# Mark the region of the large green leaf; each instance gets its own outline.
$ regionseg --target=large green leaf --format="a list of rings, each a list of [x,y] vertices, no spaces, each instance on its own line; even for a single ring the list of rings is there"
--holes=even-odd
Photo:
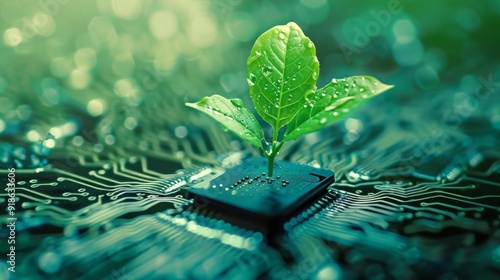
[[[197,103],[186,103],[187,106],[200,110],[213,118],[223,125],[224,127],[238,135],[239,137],[257,147],[261,148],[264,137],[263,131],[255,116],[247,109],[243,107],[243,103],[241,99],[227,99],[219,95],[213,95],[209,97],[205,97]]]
[[[277,131],[292,120],[295,115],[305,105],[305,95],[314,90],[319,71],[319,65],[316,55],[316,48],[309,38],[305,36],[300,28],[294,23],[288,23],[287,25],[277,26],[263,33],[257,40],[252,49],[247,63],[248,71],[247,80],[250,87],[250,94],[258,114]]]
[[[384,84],[375,78],[368,76],[354,76],[349,78],[339,79],[334,79],[324,87],[317,90],[309,96],[305,105],[288,125],[283,141],[288,141],[293,140],[304,134],[318,130],[340,119],[365,100],[391,88],[393,86]]]

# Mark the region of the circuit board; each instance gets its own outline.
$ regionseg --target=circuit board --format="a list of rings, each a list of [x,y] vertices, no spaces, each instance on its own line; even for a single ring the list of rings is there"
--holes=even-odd
[[[260,0],[257,6],[245,1],[220,1],[191,1],[195,8],[156,2],[141,5],[143,13],[162,13],[163,17],[152,16],[146,25],[137,25],[129,10],[114,11],[111,6],[70,2],[59,6],[61,13],[53,18],[59,25],[54,37],[72,36],[76,49],[65,54],[65,40],[51,41],[43,32],[14,48],[1,46],[3,68],[0,76],[0,180],[3,186],[0,195],[0,279],[394,279],[500,279],[500,93],[497,45],[466,28],[433,47],[429,40],[442,33],[424,33],[417,37],[428,52],[420,64],[401,64],[396,52],[386,51],[383,31],[360,53],[352,53],[351,64],[342,59],[342,44],[331,47],[327,41],[340,37],[343,18],[331,19],[318,10],[308,16],[316,5],[330,6],[328,1],[297,1],[287,7]],[[395,88],[377,97],[332,126],[284,145],[277,159],[277,171],[273,178],[265,177],[265,160],[260,151],[220,128],[215,122],[183,105],[218,90],[226,96],[246,97],[244,62],[255,34],[272,26],[267,19],[257,20],[252,30],[247,16],[256,17],[261,13],[303,22],[319,46],[323,43],[321,83],[362,71],[374,73]],[[154,28],[174,13],[179,19],[179,31],[188,16],[201,15],[197,27],[186,33]],[[428,10],[416,10],[412,17],[404,13],[393,15],[391,26],[406,26],[426,17]],[[476,42],[480,51],[467,53],[466,63],[451,50],[465,41]],[[247,33],[234,31],[228,21],[247,24]],[[73,16],[85,24],[61,28]],[[498,22],[498,15],[485,14],[484,21]],[[168,44],[192,40],[184,49]],[[354,17],[356,13],[345,4],[341,10]],[[447,13],[450,7],[436,2],[436,8]],[[332,35],[318,26],[331,26]],[[153,35],[143,36],[143,30],[150,28]],[[375,71],[360,60],[375,65]],[[150,54],[161,48],[161,55]]]
[[[336,181],[306,209],[282,222],[283,232],[273,246],[268,245],[262,232],[229,223],[220,215],[202,211],[190,211],[185,207],[196,202],[188,196],[189,187],[222,175],[213,171],[231,169],[254,152],[251,148],[243,148],[223,134],[211,135],[215,130],[204,131],[197,127],[186,128],[188,136],[180,139],[174,131],[164,130],[161,138],[155,139],[137,151],[108,147],[98,152],[91,146],[69,144],[62,149],[54,149],[48,157],[48,164],[33,168],[16,168],[16,254],[16,271],[33,279],[45,279],[49,276],[55,279],[208,279],[259,278],[300,279],[315,276],[330,279],[337,277],[354,278],[370,274],[400,278],[425,278],[443,274],[447,279],[483,277],[492,278],[499,269],[499,201],[500,151],[494,146],[459,145],[468,137],[448,135],[443,144],[430,154],[420,154],[418,135],[394,122],[390,129],[366,130],[366,138],[348,145],[328,136],[341,132],[337,126],[287,147],[287,160],[336,171]],[[9,232],[3,226],[1,238],[6,238]],[[6,203],[8,197],[4,192],[1,203]],[[395,129],[401,137],[393,138]],[[3,182],[8,174],[2,170]]]

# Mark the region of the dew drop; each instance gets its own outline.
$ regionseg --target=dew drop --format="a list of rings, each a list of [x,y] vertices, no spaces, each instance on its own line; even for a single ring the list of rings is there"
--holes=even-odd
[[[334,78],[330,81],[334,84],[337,84],[338,82],[336,78]]]
[[[320,121],[321,125],[322,124],[326,123],[327,119],[328,118],[322,118]]]
[[[266,143],[264,147],[265,151],[270,154],[271,152],[272,154],[272,144],[268,143]],[[267,174],[264,172],[263,171],[262,176],[264,176]]]
[[[281,39],[285,39],[286,35],[285,37],[285,34],[282,32],[279,33],[279,38]]]
[[[231,99],[231,103],[238,108],[239,108],[243,107],[243,103],[241,99]]]
[[[272,68],[268,66],[264,66],[262,69],[262,71],[265,76],[269,75],[272,70]]]
[[[250,86],[254,86],[256,80],[256,76],[254,74],[250,74],[248,79],[247,80],[247,81]]]

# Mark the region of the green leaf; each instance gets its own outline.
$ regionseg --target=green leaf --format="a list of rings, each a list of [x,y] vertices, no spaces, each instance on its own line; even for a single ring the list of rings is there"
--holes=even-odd
[[[287,25],[277,26],[263,33],[257,40],[252,49],[247,63],[248,71],[247,80],[250,87],[250,94],[257,111],[264,121],[270,124],[276,132],[290,121],[305,104],[305,96],[316,89],[316,81],[319,74],[319,63],[316,57],[316,48],[309,38],[305,36],[300,28],[294,23],[288,23]]]
[[[296,139],[300,136],[320,129],[340,119],[364,101],[393,87],[394,86],[384,84],[375,78],[368,76],[354,76],[349,78],[339,79],[334,79],[324,87],[317,90],[309,96],[305,105],[288,125],[284,137],[283,141],[288,141]]]
[[[215,119],[227,129],[238,135],[239,137],[257,147],[261,148],[264,135],[262,128],[253,114],[247,109],[243,107],[243,103],[241,99],[227,99],[219,95],[213,95],[209,97],[205,97],[197,103],[186,103],[186,105],[201,111]]]

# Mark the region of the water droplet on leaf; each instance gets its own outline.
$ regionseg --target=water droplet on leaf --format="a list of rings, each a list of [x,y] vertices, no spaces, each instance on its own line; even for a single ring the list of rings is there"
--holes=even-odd
[[[231,103],[235,106],[239,108],[243,107],[243,103],[241,99],[231,99]]]
[[[312,76],[313,80],[317,80],[317,77],[318,75],[316,71],[313,71]]]
[[[272,70],[272,68],[268,66],[264,66],[262,69],[262,71],[265,76],[269,75],[269,74]]]

